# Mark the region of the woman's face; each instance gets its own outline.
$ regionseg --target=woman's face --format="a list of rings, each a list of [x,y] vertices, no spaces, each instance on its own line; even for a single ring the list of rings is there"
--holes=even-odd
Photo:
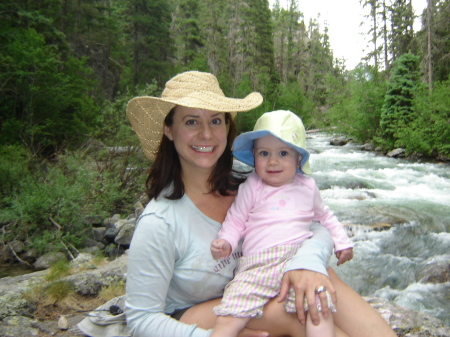
[[[164,134],[173,142],[180,159],[181,166],[183,170],[193,169],[197,170],[202,169],[212,170],[225,149],[227,142],[227,128],[225,120],[225,114],[221,112],[177,106],[174,113],[172,126],[164,126]]]

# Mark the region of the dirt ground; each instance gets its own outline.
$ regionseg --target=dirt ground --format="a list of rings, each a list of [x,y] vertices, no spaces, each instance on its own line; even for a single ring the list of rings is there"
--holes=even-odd
[[[96,297],[90,297],[76,296],[69,302],[63,304],[45,305],[40,304],[34,315],[34,317],[37,322],[37,326],[34,326],[39,329],[39,337],[55,336],[59,337],[86,336],[77,330],[76,325],[90,313],[90,312],[106,302]],[[58,327],[58,321],[63,314],[66,317],[69,324],[67,330],[63,330]]]

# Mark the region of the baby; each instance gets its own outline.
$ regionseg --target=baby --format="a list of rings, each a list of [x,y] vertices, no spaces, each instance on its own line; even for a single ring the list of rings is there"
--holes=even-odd
[[[235,200],[230,209],[219,233],[219,239],[214,240],[211,245],[211,251],[214,258],[219,259],[229,256],[243,237],[243,256],[240,260],[235,278],[226,287],[222,302],[213,310],[218,317],[211,337],[228,337],[237,336],[251,318],[262,316],[263,308],[268,301],[279,294],[285,265],[288,260],[295,255],[302,242],[312,236],[310,228],[313,221],[318,221],[330,231],[335,245],[335,250],[339,265],[353,259],[353,246],[342,225],[323,202],[314,179],[304,175],[310,173],[309,153],[306,149],[306,133],[301,119],[290,111],[272,111],[264,114],[258,119],[252,132],[245,133],[236,138],[233,149],[233,154],[238,160],[255,168],[255,172],[250,175],[245,183],[241,184]],[[322,315],[319,326],[314,326],[311,320],[307,319],[306,333],[308,337],[334,337],[334,327],[332,314],[325,319]],[[295,312],[294,292],[292,288],[285,302],[286,311]],[[321,309],[317,294],[326,291],[331,312],[336,312],[330,296],[324,287],[319,287],[316,291],[316,300],[319,312]]]

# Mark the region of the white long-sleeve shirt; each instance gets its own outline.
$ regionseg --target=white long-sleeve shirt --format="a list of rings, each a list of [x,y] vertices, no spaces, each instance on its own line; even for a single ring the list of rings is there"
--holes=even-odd
[[[222,296],[225,285],[232,279],[237,259],[241,254],[239,246],[229,258],[216,261],[211,257],[210,244],[217,236],[222,224],[205,216],[185,194],[180,200],[170,200],[160,197],[148,204],[138,222],[129,251],[126,291],[126,309],[127,323],[133,336],[158,337],[209,337],[212,330],[206,330],[180,322],[167,315],[178,309],[186,308],[205,301]],[[308,269],[326,274],[326,267],[333,248],[333,242],[329,233],[325,228],[318,226],[313,230],[314,236],[305,242],[297,254],[287,264],[286,271],[298,269]]]
[[[226,240],[232,245],[232,250],[236,249],[240,240],[244,238],[242,249],[244,256],[249,256],[265,249],[280,245],[301,243],[312,236],[310,229],[313,222],[319,222],[331,232],[336,252],[353,246],[343,226],[323,202],[318,188],[313,178],[299,174],[295,175],[293,182],[281,186],[275,187],[266,184],[256,173],[252,173],[245,182],[241,184],[235,200],[230,208],[219,232],[218,237]]]

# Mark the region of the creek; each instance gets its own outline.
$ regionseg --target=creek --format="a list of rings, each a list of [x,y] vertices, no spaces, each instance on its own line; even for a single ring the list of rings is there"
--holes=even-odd
[[[307,141],[308,147],[311,152],[311,165],[314,177],[321,191],[322,198],[343,224],[348,224],[354,246],[354,259],[341,266],[336,266],[336,257],[332,257],[330,264],[341,278],[361,295],[382,297],[408,308],[427,313],[442,320],[446,325],[450,325],[450,282],[440,283],[420,283],[417,276],[424,267],[431,263],[441,261],[449,263],[450,254],[450,168],[448,164],[429,163],[384,157],[372,152],[362,151],[360,146],[350,143],[342,147],[330,146],[330,136],[323,134],[312,134]],[[371,226],[390,223],[392,227],[381,225],[389,229],[376,231]]]

